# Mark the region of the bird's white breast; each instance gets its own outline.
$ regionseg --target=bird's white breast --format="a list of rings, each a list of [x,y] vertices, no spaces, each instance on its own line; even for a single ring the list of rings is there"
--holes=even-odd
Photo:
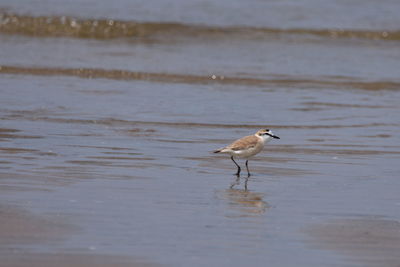
[[[248,148],[246,149],[235,151],[234,150],[234,155],[235,157],[244,158],[249,158],[259,153],[264,147],[265,142],[266,142],[264,137],[257,136],[257,137],[259,140],[259,142],[253,147]],[[269,140],[270,139],[266,140],[269,141]]]

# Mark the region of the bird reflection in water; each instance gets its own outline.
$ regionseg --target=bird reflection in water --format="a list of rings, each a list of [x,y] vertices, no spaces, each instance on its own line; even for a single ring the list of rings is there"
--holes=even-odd
[[[237,176],[237,177],[233,183],[231,183],[230,189],[233,189],[235,185],[240,185],[240,176]],[[244,190],[247,191],[248,189],[247,185],[248,183],[249,177],[247,177],[246,179],[245,177]]]
[[[224,191],[224,198],[229,199],[229,205],[236,210],[240,211],[242,215],[256,214],[260,214],[265,213],[269,206],[267,202],[263,200],[264,194],[260,193],[248,191],[247,187],[248,177],[245,181],[244,189],[235,189],[234,186],[240,184],[240,179],[236,179],[234,183],[232,184],[230,188]]]

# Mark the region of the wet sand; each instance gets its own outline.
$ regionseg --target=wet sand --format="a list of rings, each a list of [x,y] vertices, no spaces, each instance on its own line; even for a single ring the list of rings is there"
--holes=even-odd
[[[333,250],[345,255],[348,261],[360,262],[365,266],[382,266],[395,267],[400,266],[400,222],[396,220],[390,220],[383,218],[370,216],[365,218],[360,218],[336,220],[309,228],[309,232],[315,239],[313,246],[323,249]]]
[[[0,206],[0,255],[1,259],[0,266],[14,267],[29,266],[132,266],[160,266],[142,261],[134,260],[128,256],[114,255],[102,255],[86,253],[60,252],[47,253],[30,251],[28,247],[34,247],[39,244],[49,246],[57,242],[61,242],[69,235],[79,233],[79,229],[75,226],[67,223],[69,216],[57,216],[33,215],[28,211],[10,206]],[[11,188],[2,188],[3,192],[16,191]]]
[[[106,267],[110,266],[123,267],[144,267],[163,266],[161,265],[151,264],[146,262],[133,260],[126,256],[104,255],[99,255],[91,254],[93,255],[75,254],[52,254],[38,253],[34,254],[24,253],[9,253],[5,255],[1,255],[2,259],[0,266],[14,267],[31,266],[40,266],[47,267],[58,266],[62,267],[66,266],[89,267]]]
[[[43,216],[34,216],[27,211],[12,207],[13,206],[0,206],[1,214],[0,226],[1,246],[4,250],[14,251],[8,246],[22,243],[27,244],[33,244],[37,242],[44,241],[50,242],[58,239],[61,240],[69,233],[74,232],[74,228],[67,224],[60,218],[55,218],[52,220]],[[13,191],[13,188],[7,188],[6,191]],[[6,190],[2,189],[3,193]]]
[[[356,215],[385,217],[396,222],[398,197],[397,163],[400,152],[396,144],[398,120],[385,114],[397,111],[396,91],[387,90],[378,95],[363,92],[359,101],[346,101],[341,97],[356,99],[361,91],[307,90],[315,99],[304,101],[304,90],[300,93],[271,89],[258,88],[253,92],[258,110],[263,110],[267,99],[285,99],[284,94],[294,95],[293,105],[275,105],[276,116],[269,116],[271,123],[264,126],[273,129],[283,139],[272,143],[257,157],[250,161],[253,177],[237,180],[233,174],[235,170],[229,158],[211,154],[212,150],[261,127],[257,113],[249,109],[241,109],[242,116],[233,109],[226,112],[236,114],[236,118],[215,116],[215,109],[243,97],[241,90],[225,93],[225,87],[210,90],[227,97],[213,100],[206,93],[210,88],[205,85],[188,88],[180,83],[168,85],[168,94],[163,98],[164,104],[152,96],[163,92],[165,83],[141,82],[136,90],[133,82],[59,77],[7,75],[2,77],[3,99],[1,141],[1,202],[28,215],[12,212],[14,220],[2,225],[3,233],[13,233],[3,245],[3,253],[8,253],[11,246],[41,264],[42,260],[55,261],[59,257],[71,264],[97,264],[96,256],[112,255],[110,265],[119,263],[119,257],[138,258],[146,262],[171,266],[193,264],[241,265],[249,261],[260,267],[267,260],[279,266],[292,266],[297,262],[306,265],[313,264],[338,263],[342,266],[362,265],[370,257],[380,260],[380,254],[372,254],[343,252],[342,243],[351,246],[352,241],[330,239],[323,233],[338,232],[337,228],[319,230],[317,222],[323,225],[333,219],[345,223]],[[208,106],[199,117],[196,106],[184,96],[176,106],[177,96],[185,92]],[[27,232],[9,229],[27,221],[32,221],[32,228],[22,226]],[[293,106],[301,107],[318,106],[320,111],[293,110]],[[282,123],[282,119],[300,115],[307,119]],[[10,263],[23,264],[23,258],[10,256]],[[19,97],[30,93],[33,87],[36,93],[28,99]],[[25,242],[40,235],[40,242]],[[317,227],[313,232],[303,232],[307,227]],[[43,107],[43,101],[50,101],[50,106]],[[139,96],[143,103],[133,101]],[[55,85],[58,89],[56,94],[52,93]],[[297,257],[287,257],[288,252]]]

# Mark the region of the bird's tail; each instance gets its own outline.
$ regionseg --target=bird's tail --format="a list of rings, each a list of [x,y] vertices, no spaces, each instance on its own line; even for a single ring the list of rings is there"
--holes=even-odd
[[[222,149],[218,149],[218,150],[213,151],[213,153],[219,153],[223,150]]]

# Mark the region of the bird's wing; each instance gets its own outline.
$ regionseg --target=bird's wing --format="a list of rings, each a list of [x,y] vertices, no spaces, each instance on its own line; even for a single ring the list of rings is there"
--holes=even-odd
[[[253,136],[247,136],[239,139],[234,142],[225,148],[230,149],[234,151],[241,150],[249,148],[254,147],[256,146],[258,142],[258,138],[256,136],[252,135]]]

